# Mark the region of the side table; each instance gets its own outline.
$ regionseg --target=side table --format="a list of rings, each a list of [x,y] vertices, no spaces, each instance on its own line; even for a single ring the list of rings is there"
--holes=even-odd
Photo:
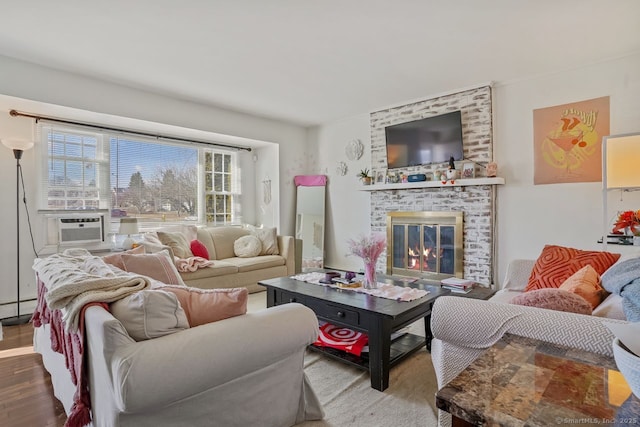
[[[436,394],[436,407],[453,415],[453,426],[486,425],[515,426],[590,425],[629,425],[640,424],[640,399],[633,395],[624,378],[617,369],[613,358],[505,333],[502,339],[484,353]]]

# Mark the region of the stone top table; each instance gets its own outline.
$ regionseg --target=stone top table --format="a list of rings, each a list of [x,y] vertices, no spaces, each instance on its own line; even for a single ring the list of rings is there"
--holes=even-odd
[[[614,359],[599,355],[513,335],[506,334],[503,338],[479,357],[459,375],[435,394],[437,407],[452,414],[454,425],[544,426],[578,424],[582,426],[597,425],[640,425],[640,399],[633,395],[623,376],[617,369]]]

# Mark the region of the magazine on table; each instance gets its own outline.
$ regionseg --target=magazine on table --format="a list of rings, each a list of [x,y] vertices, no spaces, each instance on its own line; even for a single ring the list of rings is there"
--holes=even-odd
[[[464,290],[473,288],[475,284],[474,280],[455,278],[457,277],[453,277],[441,280],[441,286],[447,288],[453,288],[460,289]]]

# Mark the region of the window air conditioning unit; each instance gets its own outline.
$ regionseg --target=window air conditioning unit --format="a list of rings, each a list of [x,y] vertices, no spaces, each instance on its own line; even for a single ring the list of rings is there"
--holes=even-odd
[[[84,243],[104,242],[104,215],[84,215],[82,216],[64,216],[58,218],[58,241],[60,245],[70,245]]]

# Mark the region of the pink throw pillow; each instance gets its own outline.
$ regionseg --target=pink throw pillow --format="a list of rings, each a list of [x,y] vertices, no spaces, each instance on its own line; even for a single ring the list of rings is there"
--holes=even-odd
[[[174,293],[177,297],[182,307],[186,314],[190,326],[193,327],[245,314],[247,310],[248,294],[247,288],[213,289],[205,289],[177,286],[165,286],[160,288],[165,291]]]
[[[592,311],[591,305],[581,296],[571,292],[555,288],[545,288],[526,292],[513,298],[510,302],[514,304],[539,308],[590,315]]]
[[[205,245],[200,241],[196,239],[197,240],[192,240],[190,243],[190,248],[194,256],[201,257],[206,259],[209,260],[209,254],[207,249]]]
[[[151,254],[122,254],[121,257],[126,271],[143,275],[167,284],[186,286],[181,277],[167,249]]]
[[[144,246],[139,246],[132,249],[123,252],[111,254],[102,257],[103,261],[108,264],[112,265],[122,270],[127,271],[122,260],[122,254],[144,254],[145,250]]]

